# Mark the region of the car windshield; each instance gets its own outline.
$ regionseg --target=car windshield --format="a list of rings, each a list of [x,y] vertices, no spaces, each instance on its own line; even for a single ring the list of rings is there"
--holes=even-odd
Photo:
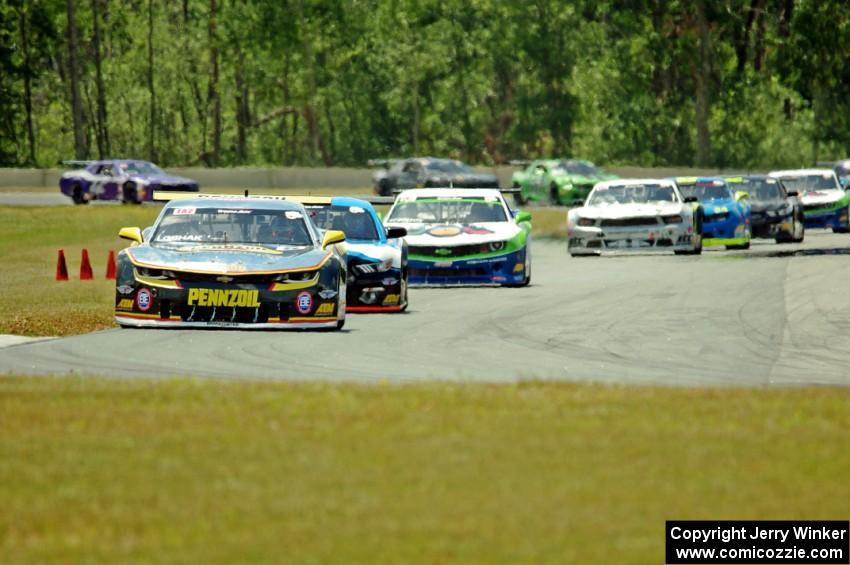
[[[426,170],[433,172],[458,174],[459,173],[473,173],[472,169],[468,166],[458,161],[446,160],[433,160],[427,162],[425,165]]]
[[[694,184],[680,184],[679,189],[685,197],[695,197],[701,202],[712,200],[723,200],[732,199],[732,194],[727,184],[721,181],[711,181],[707,182],[698,182]]]
[[[147,162],[128,162],[120,164],[121,169],[131,173],[151,175],[161,175],[165,174],[163,170],[154,164]]]
[[[785,198],[780,185],[775,179],[750,179],[741,184],[741,189],[747,192],[752,200],[774,200]]]
[[[246,244],[274,246],[288,245],[297,246],[311,245],[312,241],[302,212],[295,210],[278,210],[210,207],[210,208],[187,207],[166,208],[165,214],[159,223],[152,238],[153,243],[178,244],[182,243],[205,244]]]
[[[307,211],[315,225],[324,230],[335,230],[344,231],[348,240],[365,240],[374,241],[379,239],[378,231],[371,215],[363,207],[355,206],[338,206],[307,206]]]
[[[592,193],[588,202],[588,206],[603,206],[619,204],[638,204],[668,202],[679,202],[674,190],[670,185],[652,184],[634,184],[630,185],[619,185],[599,186]]]
[[[586,176],[594,176],[599,174],[599,170],[591,163],[578,161],[563,161],[558,164],[557,168],[570,174]]]
[[[424,197],[413,200],[406,200],[397,202],[386,220],[396,222],[425,223],[453,223],[465,225],[486,222],[505,222],[507,218],[501,200],[494,197],[471,197],[443,198]]]
[[[841,190],[841,188],[836,182],[833,174],[810,174],[812,175],[789,176],[780,177],[787,190],[795,190],[801,194],[809,192],[813,192],[833,190]]]

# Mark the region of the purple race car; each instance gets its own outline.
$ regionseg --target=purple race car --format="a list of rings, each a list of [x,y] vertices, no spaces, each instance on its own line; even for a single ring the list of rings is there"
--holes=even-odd
[[[64,173],[59,182],[61,192],[65,195],[71,197],[75,204],[85,204],[92,200],[120,200],[124,203],[138,203],[151,200],[154,190],[169,191],[198,192],[199,188],[197,181],[169,175],[152,163],[139,160],[98,160],[96,161],[64,161],[63,164],[83,166],[84,168]]]

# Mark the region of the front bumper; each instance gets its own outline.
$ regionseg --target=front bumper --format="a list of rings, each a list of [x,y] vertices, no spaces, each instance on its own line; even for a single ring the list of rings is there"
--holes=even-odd
[[[692,227],[686,223],[646,227],[641,226],[627,227],[620,227],[572,226],[568,234],[568,251],[572,254],[597,254],[604,251],[633,252],[662,251],[666,252],[675,251],[693,251],[697,243]]]
[[[363,313],[378,312],[399,312],[406,306],[403,285],[401,269],[392,268],[385,271],[366,274],[358,272],[354,269],[350,270],[347,287],[347,312]]]
[[[752,237],[759,238],[771,239],[782,236],[792,237],[793,233],[793,213],[782,216],[771,216],[759,214],[753,214],[751,219]]]
[[[738,218],[732,217],[725,220],[713,222],[705,222],[703,226],[703,247],[722,246],[729,246],[746,245],[751,239],[751,232],[748,221],[743,221]]]
[[[847,229],[850,225],[850,221],[848,218],[848,209],[846,206],[841,208],[825,211],[804,211],[805,228],[820,229],[820,228],[827,229]]]
[[[243,329],[295,329],[336,327],[340,308],[345,308],[345,301],[337,296],[336,289],[324,289],[319,286],[318,279],[310,284],[300,283],[294,284],[274,283],[267,285],[214,283],[207,281],[200,283],[183,283],[176,281],[150,281],[133,285],[120,285],[116,291],[115,320],[121,326],[138,327],[238,328]]]
[[[490,257],[459,259],[432,260],[414,259],[409,259],[409,285],[432,286],[469,285],[493,285],[520,284],[526,279],[525,264],[527,249],[524,247],[516,251],[501,255]]]

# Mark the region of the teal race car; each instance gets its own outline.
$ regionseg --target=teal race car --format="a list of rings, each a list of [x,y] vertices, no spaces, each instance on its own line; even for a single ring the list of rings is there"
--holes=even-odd
[[[619,178],[597,167],[591,161],[568,159],[543,159],[531,161],[511,161],[512,165],[525,167],[513,173],[512,180],[512,187],[520,190],[513,196],[519,206],[529,201],[542,202],[554,205],[579,205],[583,204],[594,185],[599,182]]]

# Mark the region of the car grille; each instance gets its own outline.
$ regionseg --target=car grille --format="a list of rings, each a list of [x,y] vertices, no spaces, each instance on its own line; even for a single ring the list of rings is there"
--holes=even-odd
[[[168,276],[163,275],[164,270],[160,269],[138,268],[139,274],[142,276],[156,278],[163,278],[163,280],[170,280],[172,273],[180,282],[195,283],[219,283],[224,282],[238,284],[248,284],[262,286],[266,286],[272,283],[279,275],[275,274],[242,275],[236,274],[195,273],[178,271],[168,271]],[[218,280],[224,277],[233,279],[229,281]],[[308,273],[312,277],[315,273]]]
[[[717,222],[726,220],[730,214],[727,212],[719,213],[704,216],[704,220],[706,223],[713,222]]]
[[[831,203],[823,203],[821,204],[808,204],[803,206],[804,211],[809,211],[827,208],[829,208],[834,205]]]
[[[278,317],[282,320],[289,319],[289,308],[287,304],[271,303],[264,303],[256,308],[234,307],[217,307],[197,306],[163,300],[160,305],[160,317],[169,318],[172,308],[176,310],[175,314],[179,314],[181,320],[185,322],[214,322],[247,324],[256,323],[267,323],[270,317]]]
[[[657,217],[653,216],[651,217],[640,217],[616,219],[604,219],[600,222],[602,227],[623,227],[646,226],[658,225],[658,221]]]
[[[489,251],[486,245],[477,244],[473,245],[465,245],[448,247],[434,246],[408,246],[409,254],[433,257],[454,257],[474,254]]]

